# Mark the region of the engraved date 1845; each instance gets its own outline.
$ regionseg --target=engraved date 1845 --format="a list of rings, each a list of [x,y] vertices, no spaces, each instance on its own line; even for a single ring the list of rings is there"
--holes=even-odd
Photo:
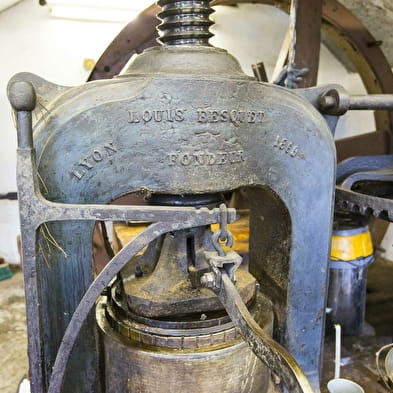
[[[291,157],[295,157],[298,155],[299,151],[299,147],[292,142],[290,141],[286,138],[279,135],[277,135],[274,143],[273,146],[284,152],[290,156]]]

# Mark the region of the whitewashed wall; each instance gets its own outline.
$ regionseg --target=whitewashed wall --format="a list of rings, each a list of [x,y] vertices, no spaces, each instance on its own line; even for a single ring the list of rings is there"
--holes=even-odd
[[[0,80],[0,118],[1,122],[0,145],[0,194],[16,190],[15,173],[15,159],[16,137],[5,92],[7,82],[13,74],[22,71],[31,71],[57,84],[72,85],[83,83],[89,73],[83,69],[83,58],[97,59],[121,28],[122,24],[70,21],[50,18],[47,9],[37,5],[38,1],[26,0],[0,14],[0,46],[2,53]],[[217,23],[214,28],[215,36],[211,42],[216,45],[227,49],[239,59],[245,71],[251,75],[251,64],[261,61],[265,63],[268,75],[272,73],[279,50],[288,25],[288,15],[270,6],[254,5],[243,5],[238,8],[226,7],[218,7],[214,17]],[[19,263],[16,242],[19,226],[16,202],[0,201],[0,256],[12,263]],[[362,94],[364,91],[358,75],[348,73],[345,69],[326,48],[322,48],[319,83],[339,82],[353,94]],[[342,137],[370,131],[374,129],[373,116],[369,113],[345,115],[340,121],[337,136]]]
[[[83,68],[83,58],[90,58],[97,59],[122,28],[123,24],[74,21],[50,18],[48,8],[39,6],[38,1],[26,0],[0,13],[0,46],[1,50],[0,95],[0,193],[6,193],[10,191],[16,191],[15,169],[16,161],[15,151],[16,147],[16,134],[11,117],[10,107],[6,95],[6,88],[8,80],[17,72],[28,71],[35,73],[55,83],[66,85],[75,85],[83,83],[86,79],[89,72]],[[0,257],[11,263],[19,263],[16,239],[19,229],[17,206],[15,201],[0,201]]]

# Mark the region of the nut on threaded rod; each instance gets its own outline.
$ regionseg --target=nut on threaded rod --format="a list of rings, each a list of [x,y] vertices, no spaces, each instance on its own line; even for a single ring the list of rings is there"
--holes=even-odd
[[[215,23],[210,20],[210,14],[214,12],[209,5],[210,0],[160,0],[156,3],[163,9],[157,16],[163,22],[157,27],[160,33],[159,42],[165,45],[183,45],[210,46],[208,41],[213,35],[208,28]]]

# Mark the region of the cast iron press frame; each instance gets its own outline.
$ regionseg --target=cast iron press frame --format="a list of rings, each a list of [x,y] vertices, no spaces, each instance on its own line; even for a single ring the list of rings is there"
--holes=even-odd
[[[167,232],[217,223],[225,225],[236,220],[236,209],[227,209],[224,205],[210,210],[206,208],[172,207],[88,205],[67,204],[50,202],[43,197],[39,188],[39,178],[35,161],[35,150],[33,145],[31,112],[35,106],[35,90],[29,82],[14,82],[10,89],[10,100],[16,112],[18,137],[18,190],[22,233],[21,234],[26,297],[30,300],[26,303],[29,320],[29,356],[37,361],[37,367],[30,370],[30,383],[33,391],[43,390],[40,363],[41,351],[41,331],[39,318],[31,320],[32,315],[40,316],[37,311],[39,282],[36,271],[37,267],[36,255],[37,235],[40,226],[52,221],[84,220],[150,222],[149,226],[126,245],[112,259],[92,283],[73,314],[57,353],[47,393],[60,393],[65,375],[67,364],[81,329],[100,296],[120,271],[136,253],[151,242]],[[210,260],[217,284],[214,289],[227,312],[247,343],[259,359],[280,376],[292,393],[313,393],[312,388],[302,370],[293,357],[261,329],[248,311],[232,282],[234,278],[234,270],[231,277],[224,267],[218,268]],[[220,253],[221,257],[225,259],[226,253]],[[232,234],[226,230],[229,239]]]

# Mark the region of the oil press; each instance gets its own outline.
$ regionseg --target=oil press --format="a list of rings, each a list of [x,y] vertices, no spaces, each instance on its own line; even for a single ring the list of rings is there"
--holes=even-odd
[[[9,83],[8,94],[18,122],[18,193],[21,215],[23,263],[26,291],[31,393],[152,392],[264,392],[270,389],[271,372],[281,379],[289,392],[320,391],[320,382],[336,163],[333,136],[337,116],[350,107],[349,100],[343,100],[338,86],[291,90],[258,81],[244,74],[237,61],[225,51],[209,45],[211,9],[207,0],[161,0],[160,46],[149,49],[134,59],[126,72],[113,80],[96,81],[77,87],[61,87],[28,73],[17,74]],[[92,233],[96,221],[117,221],[146,223],[146,229],[117,253],[96,278],[92,262]],[[225,204],[229,194],[240,189],[247,194],[250,211],[249,265],[231,248],[232,236],[227,225],[237,219],[237,212]],[[127,194],[143,195],[147,204],[127,206],[109,205],[113,201]],[[215,232],[210,227],[216,223],[220,225]]]

